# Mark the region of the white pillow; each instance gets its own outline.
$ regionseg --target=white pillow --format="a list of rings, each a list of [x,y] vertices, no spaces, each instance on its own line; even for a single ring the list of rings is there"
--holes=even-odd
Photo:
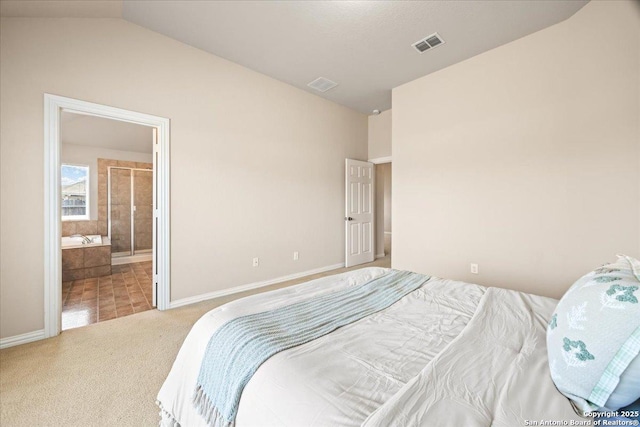
[[[607,401],[605,407],[613,411],[627,406],[634,402],[633,397],[640,400],[640,353],[629,365],[620,377],[620,381],[618,385]]]
[[[558,390],[570,399],[578,409],[584,412],[600,410],[616,410],[632,403],[640,397],[640,262],[628,256],[619,256],[616,262],[597,269],[581,278],[567,291],[558,304],[547,329],[547,344],[551,375]]]

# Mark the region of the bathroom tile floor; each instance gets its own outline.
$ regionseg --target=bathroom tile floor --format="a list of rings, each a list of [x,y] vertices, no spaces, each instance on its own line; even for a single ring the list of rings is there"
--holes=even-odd
[[[152,261],[112,266],[112,275],[67,282],[62,283],[62,300],[63,304],[62,317],[62,331],[120,317],[152,309]]]

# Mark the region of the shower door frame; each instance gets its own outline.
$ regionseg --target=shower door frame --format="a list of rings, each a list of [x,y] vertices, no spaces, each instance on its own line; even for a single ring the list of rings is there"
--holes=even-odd
[[[166,118],[56,95],[45,93],[44,98],[44,302],[44,328],[30,334],[21,343],[57,336],[61,331],[62,293],[61,284],[62,277],[61,254],[61,192],[60,151],[61,147],[60,134],[60,116],[62,111],[99,117],[132,123],[149,127],[154,130],[153,154],[154,196],[153,219],[155,228],[153,250],[153,273],[154,293],[156,297],[157,309],[164,310],[171,308],[170,301],[170,138],[170,120]]]
[[[131,222],[130,229],[131,240],[130,257],[136,254],[135,245],[135,228],[134,211],[136,213],[134,201],[134,187],[135,189],[133,171],[141,171],[150,173],[154,173],[153,169],[136,168],[120,166],[107,166],[107,210],[108,236],[110,240],[112,239],[111,226],[111,218],[111,169],[125,169],[131,171],[130,179],[131,183],[130,184],[131,194],[130,196],[131,206],[129,214]],[[143,250],[139,253],[148,253],[147,251],[153,252],[153,243],[152,248]],[[153,231],[153,225],[152,228],[152,235]],[[113,258],[113,251],[112,256]]]

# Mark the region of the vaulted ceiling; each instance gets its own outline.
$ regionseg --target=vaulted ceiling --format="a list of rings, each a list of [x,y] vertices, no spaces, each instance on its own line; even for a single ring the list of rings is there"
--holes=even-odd
[[[395,87],[567,19],[588,2],[583,0],[443,1],[148,1],[124,0],[123,17],[127,20],[181,41],[346,106],[368,114],[374,109],[385,110],[391,107],[391,89]],[[412,43],[437,31],[445,41],[444,45],[421,54],[412,48]],[[307,83],[321,76],[336,82],[338,86],[324,93],[318,93],[307,87]]]
[[[391,89],[398,86],[565,20],[582,8],[589,0],[475,0],[463,1],[441,0],[419,1],[267,1],[108,0],[80,1],[59,0],[37,1],[26,0],[14,1],[2,0],[2,16],[62,16],[109,17],[120,16],[129,21],[346,106],[368,114],[374,109],[385,110],[391,107]],[[436,31],[444,40],[445,44],[420,54],[411,45]],[[306,85],[317,77],[326,77],[339,85],[323,94],[315,91]]]

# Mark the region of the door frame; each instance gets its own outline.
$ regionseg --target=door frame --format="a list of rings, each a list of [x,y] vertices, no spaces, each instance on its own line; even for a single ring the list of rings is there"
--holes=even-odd
[[[170,151],[170,119],[46,93],[44,97],[44,240],[45,257],[44,274],[44,328],[45,338],[56,336],[61,330],[62,293],[61,286],[62,273],[61,260],[61,231],[60,142],[60,112],[64,111],[133,123],[157,129],[157,144],[154,144],[154,170],[157,175],[157,203],[154,215],[157,222],[157,239],[155,247],[154,272],[154,281],[157,285],[157,309],[164,310],[170,308]]]

